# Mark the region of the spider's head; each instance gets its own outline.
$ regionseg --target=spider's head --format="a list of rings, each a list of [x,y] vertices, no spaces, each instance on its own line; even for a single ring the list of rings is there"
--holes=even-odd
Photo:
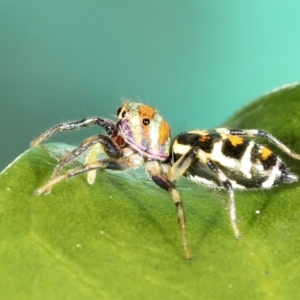
[[[143,155],[149,158],[164,161],[169,155],[171,139],[171,131],[168,124],[158,113],[155,109],[140,103],[126,102],[120,107],[117,113],[119,120],[117,124],[118,129],[121,135],[128,144],[134,149]]]

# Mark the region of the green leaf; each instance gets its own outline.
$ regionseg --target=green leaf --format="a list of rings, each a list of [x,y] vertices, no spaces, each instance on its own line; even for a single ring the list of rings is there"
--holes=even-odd
[[[284,185],[270,190],[261,190],[236,193],[237,213],[240,220],[239,226],[244,238],[236,242],[231,228],[226,207],[227,193],[207,190],[181,178],[177,185],[185,204],[189,245],[193,256],[192,262],[187,262],[183,255],[179,228],[174,206],[168,194],[155,186],[147,177],[143,169],[123,172],[98,171],[96,183],[90,186],[86,181],[86,174],[67,180],[54,186],[51,195],[34,196],[34,190],[47,182],[58,159],[72,148],[64,144],[45,144],[25,152],[0,174],[0,299],[245,299],[296,299],[300,297],[300,263],[299,259],[300,239],[298,232],[300,225],[299,184]],[[269,94],[252,103],[234,116],[226,125],[241,128],[261,128],[269,131],[293,149],[300,151],[300,86],[296,85]],[[273,148],[296,173],[300,175],[300,162],[290,159],[274,146]],[[81,159],[74,164],[82,164]]]

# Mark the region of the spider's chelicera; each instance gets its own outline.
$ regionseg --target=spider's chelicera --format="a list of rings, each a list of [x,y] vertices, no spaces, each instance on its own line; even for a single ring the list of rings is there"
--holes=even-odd
[[[181,199],[174,182],[181,176],[185,176],[196,183],[203,184],[213,188],[221,188],[226,190],[229,195],[228,205],[231,224],[236,238],[242,238],[237,224],[234,189],[269,188],[282,183],[291,183],[298,180],[298,176],[290,171],[279,157],[274,154],[271,150],[248,139],[257,137],[266,138],[291,157],[300,160],[300,155],[295,153],[269,133],[262,130],[253,129],[249,130],[221,128],[210,130],[198,130],[181,133],[171,141],[171,131],[168,124],[155,109],[140,103],[126,102],[119,109],[117,114],[119,120],[115,122],[111,120],[97,117],[86,118],[86,119],[58,124],[32,142],[32,146],[37,146],[55,133],[63,131],[77,130],[95,125],[102,127],[107,132],[89,138],[84,141],[75,149],[63,157],[56,166],[51,177],[47,183],[35,191],[36,195],[51,192],[52,186],[65,179],[84,173],[88,173],[87,179],[90,184],[94,183],[97,169],[126,170],[144,165],[146,172],[155,184],[169,193],[175,205],[180,226],[184,252],[187,259],[192,259],[187,244],[185,216]],[[87,150],[85,164],[81,167],[61,173],[62,168]],[[97,157],[100,152],[104,152],[108,156],[100,161]]]

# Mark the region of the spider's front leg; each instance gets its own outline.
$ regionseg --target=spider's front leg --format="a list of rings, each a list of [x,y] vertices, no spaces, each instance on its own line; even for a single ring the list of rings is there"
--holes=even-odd
[[[75,149],[60,159],[55,168],[51,177],[52,178],[56,176],[59,172],[63,166],[69,163],[75,159],[83,153],[96,145],[100,143],[101,147],[106,155],[111,158],[120,158],[122,155],[122,151],[116,143],[116,142],[109,137],[101,134],[94,136],[85,140]],[[87,162],[91,162],[90,158]]]
[[[31,146],[37,146],[49,138],[53,135],[59,132],[68,131],[78,130],[96,125],[100,126],[101,127],[105,130],[108,135],[112,135],[116,130],[116,123],[111,120],[103,118],[95,117],[89,117],[91,118],[86,118],[81,120],[61,123],[51,128],[42,134],[37,138],[33,141],[31,142]]]
[[[100,144],[102,147],[107,156],[114,159],[120,158],[122,155],[122,151],[116,143],[116,142],[109,137],[101,134],[98,135],[90,138],[89,138],[84,141],[75,149],[60,159],[60,160],[55,167],[51,177],[50,178],[49,182],[54,178],[55,178],[62,168],[65,165],[69,163],[86,151],[91,148],[98,144]],[[50,188],[46,191],[46,193],[50,193],[52,188],[48,187]]]
[[[131,149],[125,148],[120,151],[122,151],[122,157],[118,158],[106,158],[98,161],[87,163],[82,167],[78,168],[72,169],[60,175],[58,175],[50,179],[46,184],[35,191],[35,195],[40,195],[44,193],[48,194],[51,190],[52,186],[62,181],[87,172],[100,169],[106,169],[118,171],[122,171],[134,168],[140,167],[143,163],[143,157],[138,154]]]
[[[174,183],[163,175],[162,174],[162,170],[160,164],[156,161],[150,161],[146,163],[146,170],[153,182],[161,188],[168,191],[174,203],[176,208],[178,221],[181,227],[182,243],[186,258],[189,260],[192,258],[188,249],[186,231],[186,220],[183,206],[179,192],[178,192]]]

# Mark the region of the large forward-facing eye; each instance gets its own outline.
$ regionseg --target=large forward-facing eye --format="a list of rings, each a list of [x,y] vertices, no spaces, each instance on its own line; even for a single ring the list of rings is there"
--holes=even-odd
[[[150,122],[149,118],[144,118],[142,121],[143,125],[147,126],[148,124],[149,126]]]

